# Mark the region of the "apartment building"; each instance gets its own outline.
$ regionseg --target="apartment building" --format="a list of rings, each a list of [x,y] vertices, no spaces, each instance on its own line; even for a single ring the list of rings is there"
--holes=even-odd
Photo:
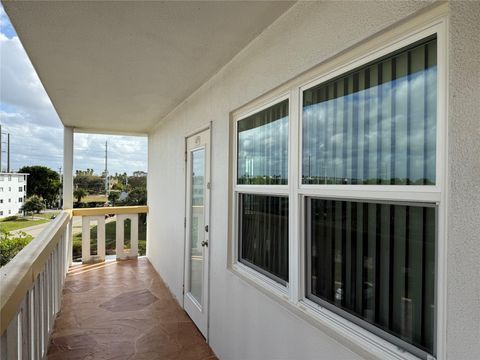
[[[0,173],[0,218],[3,218],[21,213],[21,208],[25,201],[27,192],[27,178],[28,174],[22,173]]]

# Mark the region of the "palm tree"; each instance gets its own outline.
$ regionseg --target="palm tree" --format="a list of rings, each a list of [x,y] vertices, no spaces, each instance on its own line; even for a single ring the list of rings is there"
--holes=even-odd
[[[77,188],[73,193],[74,197],[76,198],[78,203],[80,203],[83,197],[87,196],[87,194],[86,190],[82,188]]]

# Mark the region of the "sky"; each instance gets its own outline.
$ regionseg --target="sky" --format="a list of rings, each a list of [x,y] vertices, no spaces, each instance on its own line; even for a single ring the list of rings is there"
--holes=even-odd
[[[10,133],[11,153],[11,169],[16,170],[27,165],[42,165],[47,166],[57,171],[63,166],[63,126],[3,8],[0,3],[0,121],[3,133]],[[138,170],[147,171],[147,137],[120,136],[91,134],[75,134],[74,163],[74,170],[92,168],[97,173],[101,173],[104,169],[105,141],[108,141],[108,169],[110,174],[127,172],[129,174]],[[6,153],[3,152],[1,169],[6,168]],[[7,136],[2,134],[2,141],[7,142]],[[2,146],[2,151],[6,150],[6,142]]]

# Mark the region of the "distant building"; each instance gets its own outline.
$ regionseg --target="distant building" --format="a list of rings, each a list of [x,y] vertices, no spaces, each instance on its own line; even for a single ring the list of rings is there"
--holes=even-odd
[[[0,173],[0,218],[21,214],[21,208],[25,201],[27,192],[27,178],[28,174],[24,173]]]
[[[133,176],[136,177],[145,177],[147,176],[147,172],[143,171],[135,171],[134,173],[133,171]]]

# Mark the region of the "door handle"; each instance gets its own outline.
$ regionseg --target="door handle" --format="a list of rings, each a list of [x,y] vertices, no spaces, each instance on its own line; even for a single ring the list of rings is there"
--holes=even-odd
[[[208,248],[208,241],[202,241],[201,244],[202,247],[207,246]]]

